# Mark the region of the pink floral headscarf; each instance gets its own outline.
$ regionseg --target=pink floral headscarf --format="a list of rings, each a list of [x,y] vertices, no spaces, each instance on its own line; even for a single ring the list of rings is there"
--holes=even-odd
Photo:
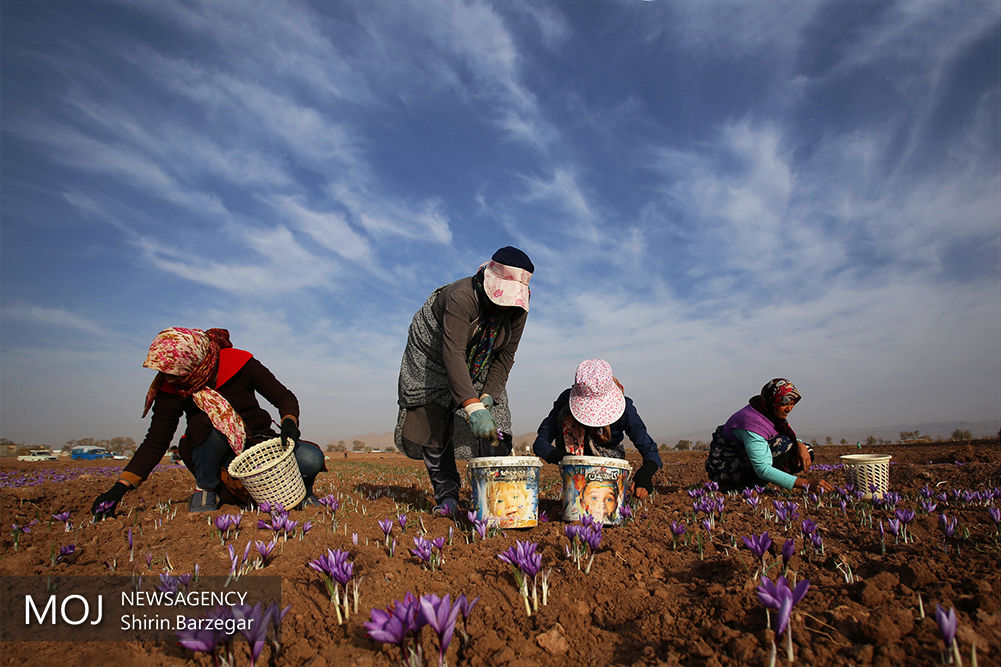
[[[191,397],[198,408],[207,414],[213,426],[225,436],[236,454],[242,451],[246,435],[244,423],[226,399],[208,384],[216,375],[220,349],[232,347],[227,329],[200,330],[175,327],[160,332],[152,342],[143,366],[159,371],[148,390],[142,417],[147,414],[164,381],[169,382],[178,394],[184,397]]]

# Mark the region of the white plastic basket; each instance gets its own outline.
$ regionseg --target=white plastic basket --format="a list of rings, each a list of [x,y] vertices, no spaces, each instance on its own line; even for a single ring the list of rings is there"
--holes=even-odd
[[[285,508],[290,509],[302,502],[306,495],[305,487],[294,454],[295,441],[290,438],[287,447],[282,447],[280,438],[274,438],[260,443],[247,449],[237,456],[228,466],[229,475],[242,482],[254,501],[258,503],[266,502],[272,505],[279,504]]]
[[[879,454],[852,454],[839,456],[844,465],[847,481],[864,493],[864,498],[871,499],[875,496],[882,497],[889,489],[889,462],[892,456]],[[870,489],[871,485],[877,487],[874,492]]]

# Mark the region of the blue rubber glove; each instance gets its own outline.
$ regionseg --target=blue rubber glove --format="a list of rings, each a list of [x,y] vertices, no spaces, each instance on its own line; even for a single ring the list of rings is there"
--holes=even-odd
[[[470,413],[469,418],[469,424],[473,434],[478,438],[487,439],[497,439],[497,427],[490,413],[485,409],[479,409]]]

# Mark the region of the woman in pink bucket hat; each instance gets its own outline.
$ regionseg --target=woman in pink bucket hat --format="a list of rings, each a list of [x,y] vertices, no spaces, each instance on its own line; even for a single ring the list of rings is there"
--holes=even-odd
[[[510,453],[510,437],[499,437],[499,431],[510,434],[511,422],[505,387],[523,331],[529,308],[529,282],[535,267],[524,252],[508,245],[498,251],[472,275],[436,289],[412,319],[401,365],[398,388],[399,414],[394,436],[396,447],[410,458],[424,460],[433,487],[437,513],[454,514],[458,508],[460,478],[454,459]],[[484,453],[483,442],[500,443]]]
[[[550,463],[558,463],[565,455],[582,456],[595,456],[625,459],[624,436],[628,436],[642,456],[644,462],[634,476],[629,491],[639,499],[645,498],[652,490],[652,476],[662,465],[656,444],[650,436],[631,399],[624,395],[622,386],[614,376],[610,365],[602,359],[591,359],[583,362],[577,367],[574,384],[560,394],[548,416],[540,424],[533,447],[535,454]]]

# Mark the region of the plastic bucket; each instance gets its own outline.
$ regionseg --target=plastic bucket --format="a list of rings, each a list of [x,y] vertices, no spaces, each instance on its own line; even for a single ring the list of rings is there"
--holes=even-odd
[[[272,505],[278,504],[289,510],[302,502],[306,495],[306,490],[294,454],[295,441],[290,438],[287,447],[282,447],[280,438],[272,438],[246,449],[229,464],[228,471],[231,476],[241,481],[256,503],[266,502]]]
[[[881,497],[888,491],[889,483],[889,462],[892,456],[890,455],[862,454],[840,455],[840,459],[844,465],[847,481],[865,494],[862,498],[871,499],[875,496]],[[876,487],[874,491],[869,487]]]
[[[622,522],[621,510],[625,502],[625,492],[632,467],[626,460],[606,457],[574,456],[565,456],[560,463],[563,485],[563,516],[565,521],[579,521],[583,513],[589,514],[595,520],[607,525],[616,525]]]
[[[538,457],[530,456],[473,457],[468,463],[468,469],[477,519],[495,523],[502,528],[516,528],[533,527],[538,524],[538,501],[540,474],[543,463]]]

